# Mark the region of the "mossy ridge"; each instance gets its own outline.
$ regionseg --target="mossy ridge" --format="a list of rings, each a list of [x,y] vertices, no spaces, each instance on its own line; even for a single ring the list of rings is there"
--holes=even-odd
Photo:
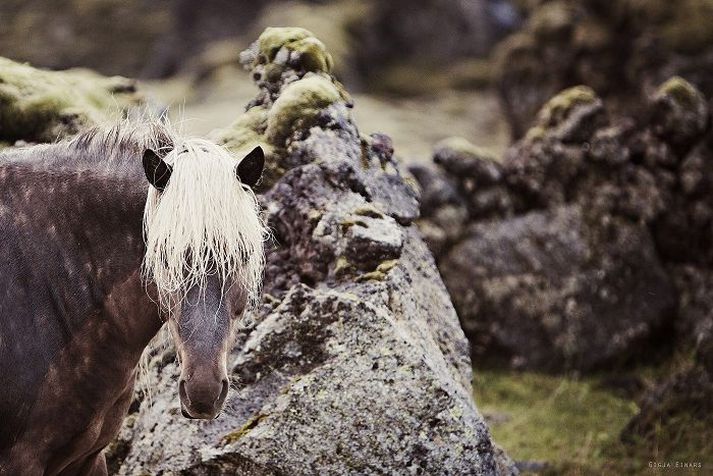
[[[113,117],[125,114],[128,109],[141,105],[145,99],[136,93],[134,81],[120,77],[105,77],[91,71],[77,69],[58,72],[41,70],[0,57],[0,139],[10,142],[21,139],[36,142],[48,142],[77,133],[81,128],[106,121]]]
[[[583,85],[579,85],[564,90],[557,94],[544,105],[538,114],[538,124],[544,127],[551,127],[563,122],[575,106],[593,104],[599,100],[598,96],[591,87]]]
[[[333,60],[326,47],[312,32],[303,28],[295,27],[267,27],[258,39],[259,51],[263,58],[258,61],[274,62],[279,51],[283,48],[299,53],[300,64],[305,71],[321,72],[330,73],[333,67]]]
[[[678,76],[674,76],[661,85],[656,92],[656,97],[659,98],[668,96],[672,98],[681,106],[685,108],[692,108],[705,101],[701,93],[690,83],[684,79]]]
[[[274,103],[268,114],[266,136],[269,142],[276,145],[284,143],[295,130],[307,130],[315,123],[320,111],[344,99],[332,81],[320,75],[309,74],[300,80],[288,84]]]
[[[241,54],[241,62],[251,70],[254,79],[262,93],[249,109],[230,126],[213,132],[209,137],[239,156],[258,144],[265,148],[267,157],[264,177],[257,191],[265,191],[279,180],[288,169],[300,164],[290,160],[290,146],[295,139],[304,140],[314,126],[319,126],[320,119],[329,117],[331,107],[350,107],[352,101],[347,91],[331,74],[332,60],[323,43],[305,28],[282,27],[266,28],[250,49]]]

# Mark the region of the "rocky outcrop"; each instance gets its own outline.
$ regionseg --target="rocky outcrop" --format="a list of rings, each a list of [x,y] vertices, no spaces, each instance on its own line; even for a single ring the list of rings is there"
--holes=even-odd
[[[519,139],[527,131],[541,106],[559,90],[579,84],[587,84],[610,102],[634,115],[644,97],[650,96],[659,84],[672,75],[681,75],[710,97],[713,93],[712,71],[713,67],[713,37],[709,26],[713,20],[713,6],[705,0],[631,2],[627,0],[546,0],[533,2],[519,1],[527,13],[528,19],[523,29],[508,37],[497,48],[498,73],[496,81],[514,136]]]
[[[713,160],[709,111],[704,95],[688,82],[677,77],[666,82],[651,96],[639,121],[609,113],[592,88],[580,86],[563,91],[543,106],[529,132],[499,161],[456,139],[435,147],[436,168],[416,167],[413,171],[423,190],[422,217],[418,223],[438,262],[475,354],[504,360],[519,368],[555,370],[572,369],[590,370],[641,355],[643,349],[665,343],[672,345],[672,336],[695,346],[710,327],[710,288],[708,284],[713,248],[713,199],[709,171]]]
[[[49,142],[75,134],[82,129],[126,114],[129,109],[136,108],[144,103],[144,99],[137,91],[135,81],[120,77],[105,77],[88,70],[73,70],[60,72],[44,71],[0,57],[0,141],[11,145],[19,140],[26,142]]]
[[[197,423],[186,420],[180,414],[175,382],[178,370],[171,349],[155,355],[149,370],[155,382],[151,397],[139,400],[109,458],[120,474],[452,474],[514,474],[512,463],[492,444],[487,428],[471,397],[471,369],[467,343],[432,257],[412,224],[418,215],[417,193],[399,171],[388,137],[361,135],[351,118],[349,96],[329,73],[331,62],[322,44],[307,31],[298,29],[268,29],[242,57],[259,87],[259,93],[236,123],[213,136],[236,151],[261,142],[268,151],[268,171],[261,198],[274,234],[274,245],[268,252],[264,304],[256,310],[233,353],[233,386],[223,415],[213,422]]]

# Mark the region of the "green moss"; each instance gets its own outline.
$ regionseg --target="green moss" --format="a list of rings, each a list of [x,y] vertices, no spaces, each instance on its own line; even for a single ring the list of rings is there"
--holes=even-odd
[[[246,148],[251,148],[257,145],[268,146],[263,135],[267,125],[268,112],[265,108],[258,106],[250,109],[243,114],[229,126],[227,128],[216,130],[210,134],[210,138],[219,144],[223,145],[236,154],[243,152],[247,152]]]
[[[375,281],[384,281],[387,277],[386,273],[376,270],[374,271],[368,272],[358,276],[356,279],[356,282]]]
[[[47,142],[76,133],[84,127],[107,121],[108,119],[125,114],[128,109],[143,103],[143,98],[135,92],[135,87],[133,81],[119,77],[105,77],[86,70],[71,70],[59,72],[41,70],[0,57],[0,139],[12,142],[21,139],[30,141]]]
[[[466,139],[462,137],[449,137],[436,144],[435,149],[449,149],[456,153],[459,156],[493,162],[498,162],[498,158],[488,150],[484,148],[476,146]]]
[[[370,272],[365,273],[357,277],[356,280],[358,282],[373,281],[382,281],[386,280],[388,273],[398,264],[398,260],[388,260],[379,264],[375,270]]]
[[[300,63],[305,71],[312,71],[330,73],[333,67],[333,61],[324,44],[309,31],[303,28],[291,27],[269,27],[260,35],[258,42],[260,54],[269,62],[274,61],[279,50],[284,47],[300,54]]]
[[[227,434],[221,439],[221,444],[226,445],[231,444],[236,442],[247,434],[259,424],[268,415],[259,414],[252,417],[239,429],[234,431]]]
[[[693,108],[705,100],[697,89],[690,83],[681,77],[675,76],[670,79],[661,85],[657,91],[656,97],[662,97],[666,96],[670,97],[678,103],[682,108]]]
[[[573,108],[579,105],[585,105],[592,104],[600,100],[592,88],[583,85],[579,85],[562,91],[547,102],[542,108],[538,114],[538,124],[543,127],[551,127],[560,123],[567,118]]]
[[[348,220],[344,220],[340,223],[342,230],[346,230],[351,227],[357,225],[355,226],[367,227],[367,225],[365,222],[358,220],[354,220],[346,219]]]
[[[334,271],[335,275],[341,275],[353,269],[353,266],[349,260],[345,256],[341,256],[337,259]]]
[[[545,137],[546,133],[546,129],[540,126],[533,126],[526,132],[525,140],[532,142],[536,141],[541,140]]]
[[[384,217],[382,213],[374,208],[369,206],[364,206],[366,207],[361,207],[354,210],[353,214],[360,216],[364,216],[377,219],[380,219]]]
[[[283,145],[286,139],[296,130],[307,130],[312,126],[321,110],[341,100],[342,96],[331,80],[319,75],[307,75],[302,79],[289,84],[282,92],[280,96],[274,103],[268,115],[266,135],[269,142],[275,145]]]

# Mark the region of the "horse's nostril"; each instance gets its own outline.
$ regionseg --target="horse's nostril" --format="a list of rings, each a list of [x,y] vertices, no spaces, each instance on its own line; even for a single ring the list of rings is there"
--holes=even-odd
[[[187,404],[191,401],[187,398],[187,393],[185,387],[185,381],[186,380],[182,379],[179,382],[179,395],[181,400]]]
[[[223,379],[222,382],[222,389],[220,394],[216,402],[220,403],[224,401],[227,395],[229,387],[229,382],[227,379]]]

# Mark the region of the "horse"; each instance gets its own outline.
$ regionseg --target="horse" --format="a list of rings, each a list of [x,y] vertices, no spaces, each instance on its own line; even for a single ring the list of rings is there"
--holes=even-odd
[[[258,145],[240,160],[223,148],[203,139],[183,137],[161,121],[135,123],[127,122],[95,128],[58,143],[6,149],[0,155],[0,475],[107,475],[103,448],[116,436],[132,399],[136,372],[143,351],[164,325],[169,327],[181,370],[177,386],[183,415],[192,419],[217,419],[229,388],[227,360],[241,315],[258,301],[265,257],[264,244],[267,232],[253,188],[260,179],[264,165],[264,152]]]

